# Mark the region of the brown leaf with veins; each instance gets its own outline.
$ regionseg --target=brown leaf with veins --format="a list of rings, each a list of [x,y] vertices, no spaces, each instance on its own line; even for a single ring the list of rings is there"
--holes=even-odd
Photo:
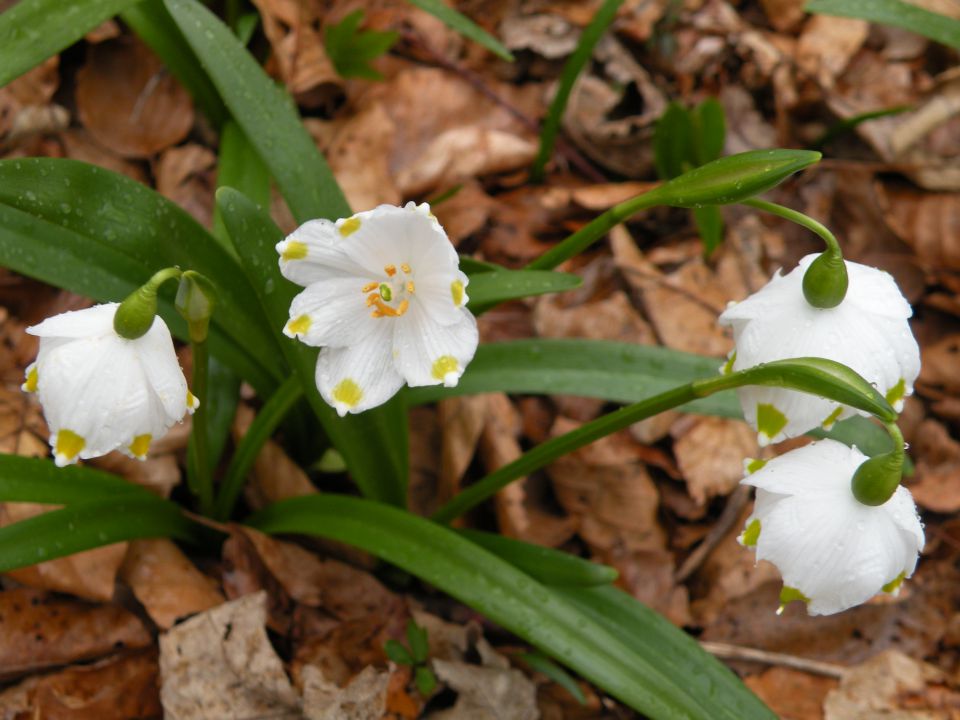
[[[727,495],[735,489],[744,475],[743,466],[744,458],[755,457],[759,450],[755,432],[741,421],[722,418],[685,416],[673,426],[674,453],[691,497],[702,506],[713,497]]]
[[[761,673],[744,678],[744,683],[755,693],[783,720],[821,720],[823,716],[822,705],[826,695],[839,685],[836,679],[811,674],[785,667],[772,667]]]

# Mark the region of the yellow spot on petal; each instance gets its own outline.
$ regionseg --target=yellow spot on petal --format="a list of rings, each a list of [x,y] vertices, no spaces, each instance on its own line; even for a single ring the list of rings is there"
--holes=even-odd
[[[899,410],[897,407],[898,403],[901,403],[906,394],[906,386],[904,378],[900,378],[898,382],[886,393],[885,398],[894,408]]]
[[[360,219],[356,217],[352,217],[340,223],[339,230],[341,236],[346,237],[357,231],[361,225]]]
[[[464,286],[463,282],[459,280],[456,280],[451,283],[451,295],[455,306],[459,307],[462,305],[464,297]]]
[[[757,404],[757,427],[760,437],[760,441],[761,445],[766,445],[781,432],[788,422],[787,417],[772,404]]]
[[[443,381],[448,374],[458,372],[459,368],[459,363],[453,356],[447,355],[443,355],[436,360],[433,364],[431,372],[433,378]]]
[[[83,437],[68,429],[62,429],[58,431],[54,451],[56,456],[67,461],[73,461],[85,446],[85,441]]]
[[[349,378],[345,378],[333,388],[332,396],[336,402],[342,404],[348,408],[353,408],[359,403],[363,395],[363,391],[355,381]]]
[[[748,524],[738,539],[742,546],[751,547],[756,546],[758,540],[760,535],[761,527],[760,519],[755,518]]]
[[[786,586],[784,586],[781,591],[779,599],[780,599],[780,605],[777,611],[776,611],[778,615],[782,614],[787,604],[793,601],[798,600],[806,603],[810,603],[810,598],[804,595],[800,590]]]
[[[284,329],[284,333],[290,337],[301,336],[305,335],[311,326],[311,320],[309,316],[305,314],[289,321]]]
[[[37,391],[38,383],[38,372],[36,366],[32,365],[28,370],[25,381],[21,387],[23,391],[32,393]]]
[[[306,244],[298,241],[288,241],[281,254],[281,258],[286,261],[303,259],[307,256],[308,248]]]
[[[747,475],[751,475],[764,467],[768,461],[761,458],[749,458],[744,461],[744,469]]]
[[[186,403],[188,412],[193,413],[199,406],[199,400],[192,392],[188,390],[186,396]]]
[[[906,576],[905,571],[902,571],[897,577],[882,586],[882,591],[886,593],[893,594],[897,592],[901,586]]]
[[[146,456],[153,436],[150,433],[138,435],[134,438],[129,447],[129,450],[132,455],[140,459],[144,459]]]
[[[838,406],[821,424],[824,429],[829,430],[836,422],[839,418],[843,411],[843,406]]]

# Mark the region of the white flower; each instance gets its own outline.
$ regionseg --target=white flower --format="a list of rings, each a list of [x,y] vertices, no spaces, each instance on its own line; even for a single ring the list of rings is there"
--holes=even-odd
[[[465,306],[467,278],[458,268],[458,255],[427,204],[408,203],[404,208],[386,205],[338,221],[314,220],[306,223],[277,245],[283,275],[306,288],[293,300],[285,333],[309,345],[322,346],[316,369],[316,383],[323,397],[342,416],[349,412],[358,413],[381,404],[391,398],[403,385],[455,385],[477,349],[478,333],[475,319]]]
[[[811,306],[805,299],[802,289],[803,273],[817,255],[809,255],[801,260],[798,267],[783,277],[778,272],[766,286],[743,301],[730,306],[720,317],[719,323],[733,327],[735,348],[724,370],[740,370],[770,361],[801,357],[822,357],[847,365],[875,386],[899,412],[904,398],[911,393],[920,368],[919,348],[907,322],[913,311],[888,273],[861,264],[846,262],[850,285],[845,298],[836,308],[821,309]],[[852,415],[857,411],[824,398],[781,388],[752,386],[738,390],[746,421],[758,430],[761,445],[800,435],[816,427],[828,429],[838,420]]]
[[[150,330],[139,339],[123,339],[114,331],[113,320],[118,304],[112,303],[56,315],[26,330],[40,338],[38,357],[27,369],[23,390],[37,393],[51,434],[50,443],[58,466],[103,455],[117,448],[134,458],[145,459],[151,441],[164,435],[172,424],[181,420],[186,412],[193,412],[200,404],[189,391],[175,353],[169,330],[161,318],[155,318]]]
[[[909,491],[901,485],[883,506],[867,506],[854,499],[850,482],[859,465],[867,459],[860,451],[833,440],[823,440],[789,452],[766,463],[757,460],[747,465],[752,472],[741,483],[757,487],[754,510],[739,541],[746,546],[755,546],[757,560],[768,560],[778,567],[785,585],[780,600],[805,599],[810,615],[831,614],[865,602],[879,592],[895,593],[904,579],[912,575],[924,543],[923,529]]]

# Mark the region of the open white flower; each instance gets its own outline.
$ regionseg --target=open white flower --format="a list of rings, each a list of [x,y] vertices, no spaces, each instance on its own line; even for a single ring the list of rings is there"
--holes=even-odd
[[[316,367],[316,383],[323,397],[342,416],[348,412],[357,413],[379,405],[391,398],[403,385],[456,385],[467,364],[473,359],[478,343],[476,320],[465,307],[467,278],[458,268],[458,255],[427,204],[408,203],[405,207],[383,205],[339,221],[310,220],[277,245],[283,275],[306,288],[293,300],[285,333],[310,345],[322,347]]]
[[[847,365],[875,386],[899,412],[905,396],[910,395],[920,368],[919,348],[907,322],[913,311],[889,273],[857,263],[845,262],[850,282],[846,297],[836,308],[822,309],[811,306],[805,299],[802,288],[803,274],[817,255],[809,255],[801,260],[798,267],[784,276],[777,272],[766,286],[740,303],[731,304],[720,317],[719,323],[733,327],[735,349],[724,369],[737,371],[771,361],[801,357],[822,357]],[[745,418],[758,432],[761,445],[800,435],[816,427],[830,428],[837,420],[853,415],[857,411],[827,399],[783,388],[751,386],[738,390]]]
[[[38,357],[28,368],[23,389],[38,394],[51,435],[50,440],[57,465],[72,464],[79,458],[99,457],[117,448],[132,457],[145,459],[151,441],[164,435],[171,425],[196,409],[200,403],[189,391],[166,324],[157,316],[146,335],[132,340],[122,338],[114,331],[113,322],[118,303],[111,303],[56,315],[26,330],[40,338]]]
[[[823,440],[792,451],[767,462],[755,461],[748,464],[748,475],[741,483],[757,487],[755,507],[739,540],[743,545],[756,547],[756,560],[768,560],[778,567],[784,582],[783,603],[795,599],[805,600],[810,615],[833,614],[864,602],[879,592],[895,593],[905,578],[911,577],[924,544],[923,529],[909,491],[901,485],[883,506],[866,506],[855,499],[850,482],[859,465],[867,459],[860,451],[833,440]]]

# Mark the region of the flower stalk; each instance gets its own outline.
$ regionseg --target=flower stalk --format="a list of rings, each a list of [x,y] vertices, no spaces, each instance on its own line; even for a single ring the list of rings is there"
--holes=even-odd
[[[149,331],[153,324],[157,311],[157,293],[161,285],[168,280],[181,278],[182,272],[179,268],[169,267],[155,273],[147,282],[132,293],[120,304],[115,313],[113,323],[115,332],[121,337],[130,340],[141,338]]]

